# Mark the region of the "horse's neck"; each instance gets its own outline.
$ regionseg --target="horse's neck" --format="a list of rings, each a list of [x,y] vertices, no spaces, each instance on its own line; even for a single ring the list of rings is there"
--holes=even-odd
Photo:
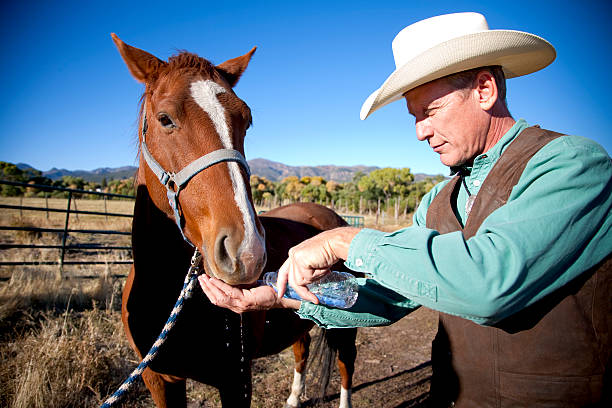
[[[192,254],[192,250],[184,241],[174,221],[169,218],[165,213],[155,206],[145,185],[139,184],[137,187],[132,228],[132,245],[136,277],[143,274],[150,278],[182,281],[187,271]]]

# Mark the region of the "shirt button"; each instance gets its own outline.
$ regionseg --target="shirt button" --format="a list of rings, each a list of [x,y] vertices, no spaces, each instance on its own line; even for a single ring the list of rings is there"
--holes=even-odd
[[[472,184],[477,187],[480,186],[481,183],[480,180],[477,179],[473,181]]]
[[[361,258],[357,258],[355,261],[355,265],[358,267],[364,266],[363,265],[363,260]]]

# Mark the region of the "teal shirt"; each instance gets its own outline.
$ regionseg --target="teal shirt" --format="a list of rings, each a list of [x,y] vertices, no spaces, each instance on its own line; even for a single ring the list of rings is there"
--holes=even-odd
[[[612,162],[606,151],[593,141],[577,136],[562,136],[550,142],[532,157],[506,203],[487,217],[473,237],[466,241],[460,231],[445,234],[426,228],[425,223],[427,210],[433,199],[448,181],[437,184],[423,199],[413,218],[413,226],[390,233],[367,229],[360,231],[351,242],[346,265],[353,270],[368,273],[369,279],[359,279],[360,289],[358,301],[352,309],[342,310],[302,302],[298,315],[313,320],[322,327],[356,327],[386,325],[398,320],[421,305],[446,313],[462,317],[483,325],[491,325],[524,308],[563,286],[605,258],[612,250]],[[475,158],[467,184],[471,194],[477,194],[482,183],[505,149],[528,124],[520,119],[491,150]],[[462,185],[457,198],[458,218],[463,224],[467,218],[464,209],[468,194]]]

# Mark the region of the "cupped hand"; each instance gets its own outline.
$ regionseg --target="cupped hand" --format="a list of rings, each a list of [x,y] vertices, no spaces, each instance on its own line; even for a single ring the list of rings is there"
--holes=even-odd
[[[198,277],[199,282],[202,289],[205,294],[214,305],[227,308],[239,314],[250,311],[265,310],[277,307],[285,307],[278,298],[274,289],[268,286],[261,286],[248,289],[243,289],[231,286],[216,278],[203,274]]]

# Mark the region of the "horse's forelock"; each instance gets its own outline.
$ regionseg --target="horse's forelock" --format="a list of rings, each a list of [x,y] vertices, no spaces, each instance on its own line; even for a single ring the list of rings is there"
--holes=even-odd
[[[177,70],[187,70],[195,72],[211,78],[214,78],[216,71],[215,66],[210,61],[195,54],[184,51],[182,51],[177,54],[170,57],[164,69],[165,72],[171,72]]]

